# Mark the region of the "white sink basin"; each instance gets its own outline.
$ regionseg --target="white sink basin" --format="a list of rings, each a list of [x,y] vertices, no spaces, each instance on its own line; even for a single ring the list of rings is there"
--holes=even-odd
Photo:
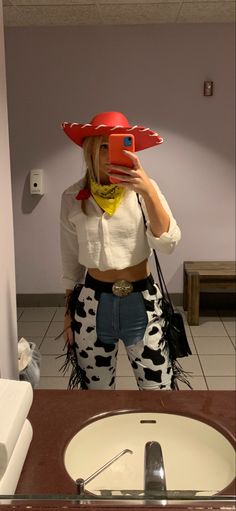
[[[73,480],[80,478],[86,479],[112,458],[125,449],[133,450],[133,454],[127,453],[122,456],[85,486],[86,490],[99,495],[101,490],[107,489],[114,490],[144,490],[144,456],[145,444],[150,441],[158,441],[162,448],[167,490],[195,490],[199,492],[206,491],[210,496],[227,487],[233,480],[235,476],[235,451],[231,443],[218,431],[212,427],[200,421],[183,416],[165,413],[121,413],[107,417],[99,418],[82,429],[72,438],[65,451],[64,460],[66,470]]]

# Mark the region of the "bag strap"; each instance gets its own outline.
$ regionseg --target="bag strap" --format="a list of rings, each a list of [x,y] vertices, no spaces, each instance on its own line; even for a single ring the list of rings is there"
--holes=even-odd
[[[174,312],[174,308],[169,294],[167,288],[164,278],[161,268],[155,249],[151,249],[153,250],[156,266],[158,277],[160,289],[163,297],[165,297],[168,301],[172,310],[172,312]],[[143,209],[139,195],[136,193],[137,198],[142,214],[145,227],[146,230],[147,228],[147,222]]]

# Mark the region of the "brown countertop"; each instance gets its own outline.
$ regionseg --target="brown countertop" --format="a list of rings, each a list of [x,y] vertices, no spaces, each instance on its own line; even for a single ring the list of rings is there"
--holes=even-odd
[[[19,495],[67,495],[76,494],[75,484],[66,472],[64,467],[63,458],[65,447],[72,437],[86,424],[94,417],[103,414],[110,414],[122,411],[141,411],[173,413],[199,419],[211,425],[220,431],[235,445],[235,393],[231,391],[136,391],[88,391],[66,390],[34,390],[34,399],[29,415],[29,419],[33,428],[33,438],[21,475],[16,492]],[[87,509],[87,505],[73,502],[71,506],[75,509],[80,508]],[[54,509],[69,508],[70,502],[55,505]],[[223,492],[228,495],[233,494],[235,490],[233,484]],[[114,505],[105,503],[103,507],[117,509]],[[94,504],[89,506],[90,510],[97,509],[98,504]],[[48,508],[53,509],[53,502],[47,502]],[[41,509],[38,504],[34,503],[33,509]],[[221,509],[213,504],[211,502],[211,509]],[[190,508],[194,509],[196,504],[192,503]],[[134,504],[128,509],[136,509]],[[232,506],[228,504],[228,509],[234,509]],[[17,509],[26,509],[26,502],[25,506]],[[203,503],[202,508],[207,508]],[[200,506],[197,502],[196,508]]]

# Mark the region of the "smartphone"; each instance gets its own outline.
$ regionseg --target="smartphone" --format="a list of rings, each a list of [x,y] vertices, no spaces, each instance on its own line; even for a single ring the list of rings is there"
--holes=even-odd
[[[116,165],[127,166],[125,167],[133,168],[133,163],[131,159],[123,153],[123,150],[132,151],[130,152],[135,152],[135,140],[134,135],[130,134],[124,134],[113,134],[109,135],[109,163]],[[116,183],[120,182],[118,179],[111,177],[110,180],[112,183]],[[113,173],[118,174],[119,176],[119,172],[114,170]]]

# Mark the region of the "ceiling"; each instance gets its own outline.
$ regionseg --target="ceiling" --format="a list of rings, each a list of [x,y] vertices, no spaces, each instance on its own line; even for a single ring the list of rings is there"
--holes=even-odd
[[[4,25],[8,27],[39,26],[67,26],[90,25],[128,25],[170,23],[222,23],[235,21],[235,0],[162,0],[92,0],[3,0]]]

